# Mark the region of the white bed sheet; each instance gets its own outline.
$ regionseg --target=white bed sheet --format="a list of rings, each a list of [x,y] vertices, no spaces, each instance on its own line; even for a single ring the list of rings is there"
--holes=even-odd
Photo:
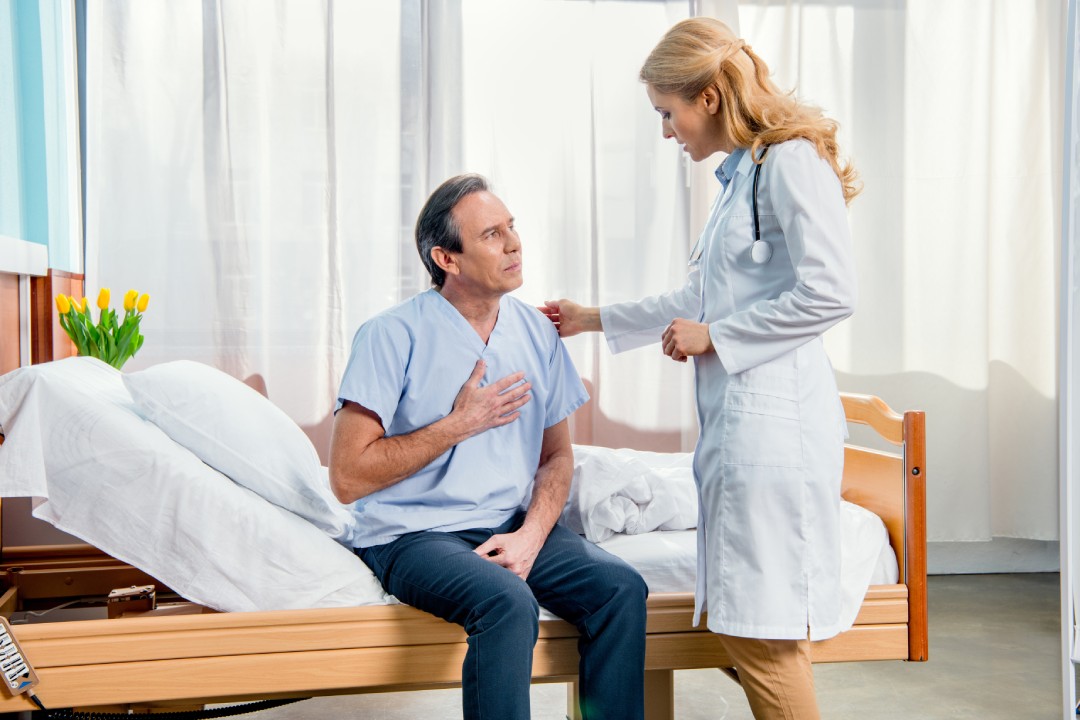
[[[841,574],[842,601],[841,606],[842,630],[852,626],[870,585],[893,584],[898,581],[898,565],[895,553],[889,543],[886,528],[880,518],[864,508],[845,501],[841,506],[842,555]],[[601,548],[621,558],[637,569],[653,594],[664,592],[694,592],[696,581],[696,529],[668,531],[659,530],[641,534],[617,534],[598,544]],[[555,617],[543,610],[545,618]]]
[[[651,592],[694,592],[696,570],[696,527],[698,498],[693,475],[693,453],[665,453],[575,445],[575,467],[571,491],[561,519],[566,526],[635,566],[646,580]],[[898,576],[897,563],[883,521],[865,508],[846,502],[841,502],[841,628],[847,630],[853,623],[870,584],[895,584]]]
[[[870,585],[897,583],[898,565],[883,522],[871,512],[854,504],[843,502],[841,508],[842,542],[841,586],[842,592],[841,614],[844,630],[851,627]],[[696,530],[656,531],[635,535],[618,534],[598,544],[603,549],[625,560],[641,573],[651,593],[670,592],[694,592],[696,580]]]

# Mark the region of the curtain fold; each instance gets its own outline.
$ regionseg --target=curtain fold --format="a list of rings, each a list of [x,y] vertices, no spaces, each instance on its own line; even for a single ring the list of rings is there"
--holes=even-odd
[[[1067,42],[1064,67],[1064,123],[1062,157],[1063,162],[1061,271],[1060,403],[1060,488],[1062,528],[1061,562],[1062,582],[1062,671],[1066,714],[1076,706],[1075,663],[1080,663],[1080,619],[1077,614],[1080,601],[1080,432],[1080,286],[1080,22],[1076,0],[1070,0],[1065,27]]]

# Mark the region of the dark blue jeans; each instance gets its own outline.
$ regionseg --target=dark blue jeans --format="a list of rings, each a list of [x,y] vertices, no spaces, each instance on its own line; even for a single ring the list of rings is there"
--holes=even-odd
[[[634,568],[559,525],[552,530],[525,582],[508,570],[476,555],[472,550],[493,535],[519,528],[524,516],[520,514],[500,527],[452,532],[414,532],[384,545],[356,550],[386,588],[402,602],[464,627],[469,637],[462,673],[464,717],[469,720],[528,720],[530,716],[529,690],[534,646],[538,635],[538,606],[543,607],[576,626],[580,634],[579,688],[582,715],[585,720],[635,720],[642,719],[647,586]]]

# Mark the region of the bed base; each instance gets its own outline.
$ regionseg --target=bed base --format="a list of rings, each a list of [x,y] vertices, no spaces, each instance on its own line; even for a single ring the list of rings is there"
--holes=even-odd
[[[319,695],[458,687],[466,646],[462,628],[407,606],[366,607],[157,617],[153,616],[16,626],[15,633],[42,680],[37,694],[48,707],[101,706],[162,702],[191,704]],[[670,705],[674,670],[731,665],[715,634],[691,626],[694,603],[692,593],[665,593],[649,598],[646,665],[653,705]],[[830,640],[812,643],[814,662],[908,658],[908,592],[904,584],[872,587],[853,629]],[[534,682],[572,682],[577,673],[577,630],[561,620],[542,621],[534,658]],[[0,712],[33,709],[22,696],[0,700]],[[651,718],[673,717],[653,712]]]
[[[404,605],[351,608],[181,615],[154,612],[145,616],[15,626],[14,633],[39,677],[38,696],[49,708],[109,706],[113,709],[149,705],[187,706],[214,702],[456,687],[466,646],[461,628]],[[899,563],[901,584],[871,587],[853,628],[829,640],[811,644],[813,661],[928,660],[925,525],[925,428],[923,412],[895,413],[876,397],[842,395],[848,422],[867,424],[902,450],[898,455],[848,445],[845,454],[843,498],[872,510],[884,520]],[[50,548],[0,548],[2,580],[1,613],[88,595],[104,595],[113,587],[154,583],[153,579],[87,546],[54,546]],[[654,720],[674,718],[674,670],[731,666],[716,637],[702,627],[691,627],[694,603],[691,594],[665,593],[649,597],[646,660],[646,717]],[[534,682],[570,682],[568,716],[576,718],[577,635],[565,621],[542,621],[534,659]],[[0,691],[0,713],[35,710],[25,695],[10,697]]]

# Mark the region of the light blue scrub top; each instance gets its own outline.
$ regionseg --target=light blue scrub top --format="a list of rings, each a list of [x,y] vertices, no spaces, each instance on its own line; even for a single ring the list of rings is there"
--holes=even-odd
[[[385,544],[407,533],[430,530],[447,531],[496,527],[528,505],[540,456],[544,429],[563,421],[589,397],[552,323],[534,308],[509,296],[502,296],[498,318],[487,344],[453,305],[432,288],[369,320],[358,329],[338,397],[337,409],[350,400],[379,415],[387,437],[410,433],[449,415],[458,392],[481,357],[487,364],[481,387],[521,370],[532,385],[530,399],[515,422],[488,430],[459,443],[412,476],[354,502],[352,507],[356,528],[353,544],[359,548]]]

